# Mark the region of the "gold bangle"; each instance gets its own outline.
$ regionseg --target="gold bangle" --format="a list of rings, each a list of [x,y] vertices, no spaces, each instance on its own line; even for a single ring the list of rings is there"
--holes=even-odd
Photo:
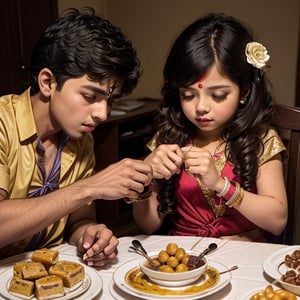
[[[225,204],[230,207],[232,207],[232,204],[235,200],[239,194],[240,190],[240,184],[237,182],[235,182],[234,192],[233,193],[230,198]]]
[[[241,203],[242,199],[243,201],[244,193],[244,189],[241,187],[239,187],[239,191],[237,196],[236,197],[229,206],[231,208],[236,206]]]

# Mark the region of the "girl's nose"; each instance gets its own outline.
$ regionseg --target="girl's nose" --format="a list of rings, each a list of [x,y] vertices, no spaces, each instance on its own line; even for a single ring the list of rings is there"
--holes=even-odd
[[[198,98],[198,101],[196,107],[197,112],[201,113],[202,114],[209,112],[210,108],[209,107],[209,103],[208,99],[207,99],[203,96],[202,96]]]

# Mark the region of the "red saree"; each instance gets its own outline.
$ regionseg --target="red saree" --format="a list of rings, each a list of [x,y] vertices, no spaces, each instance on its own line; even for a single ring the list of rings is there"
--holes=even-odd
[[[258,228],[236,210],[225,207],[225,211],[223,215],[219,217],[216,217],[204,196],[195,178],[192,178],[183,170],[176,180],[177,212],[171,219],[174,228],[169,233],[173,235],[187,235],[211,237],[218,237],[230,235],[234,235],[245,232]],[[233,179],[234,175],[232,171],[234,167],[226,162],[221,174],[231,180]],[[221,203],[225,205],[224,200],[218,197],[214,194],[214,200],[217,206]]]
[[[204,188],[196,178],[189,176],[184,170],[177,176],[176,181],[177,212],[170,217],[172,225],[172,228],[168,234],[175,235],[200,236],[207,237],[237,236],[256,241],[264,241],[263,231],[233,208],[226,207],[224,200],[216,196],[215,192]],[[261,165],[279,153],[286,154],[286,148],[275,130],[270,129],[265,137],[263,141],[264,145],[264,151],[259,158],[259,165]],[[239,181],[239,178],[234,178],[233,169],[233,165],[227,162],[222,152],[214,155],[216,168],[223,177],[225,176],[230,180]],[[153,151],[157,146],[155,136],[147,146]],[[251,190],[256,193],[256,186]]]

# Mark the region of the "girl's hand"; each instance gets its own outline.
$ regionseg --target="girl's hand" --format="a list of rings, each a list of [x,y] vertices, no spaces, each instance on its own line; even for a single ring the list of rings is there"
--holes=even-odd
[[[183,161],[182,156],[182,152],[179,146],[175,144],[163,144],[158,147],[144,159],[144,162],[151,165],[153,173],[153,178],[158,179],[163,179],[161,178],[169,179],[172,175],[180,173]]]
[[[191,176],[198,177],[203,185],[207,188],[218,191],[219,190],[221,191],[224,185],[224,181],[218,173],[215,166],[213,158],[209,151],[205,149],[201,149],[193,146],[194,147],[185,147],[181,148],[184,157],[185,171],[191,175]]]

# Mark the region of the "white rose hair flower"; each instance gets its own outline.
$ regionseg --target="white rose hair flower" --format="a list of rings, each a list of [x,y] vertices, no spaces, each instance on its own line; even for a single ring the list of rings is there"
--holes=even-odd
[[[249,42],[246,46],[245,53],[247,58],[247,62],[257,68],[263,71],[264,71],[267,66],[268,68],[267,62],[270,58],[270,57],[266,48],[261,44],[257,42]]]

